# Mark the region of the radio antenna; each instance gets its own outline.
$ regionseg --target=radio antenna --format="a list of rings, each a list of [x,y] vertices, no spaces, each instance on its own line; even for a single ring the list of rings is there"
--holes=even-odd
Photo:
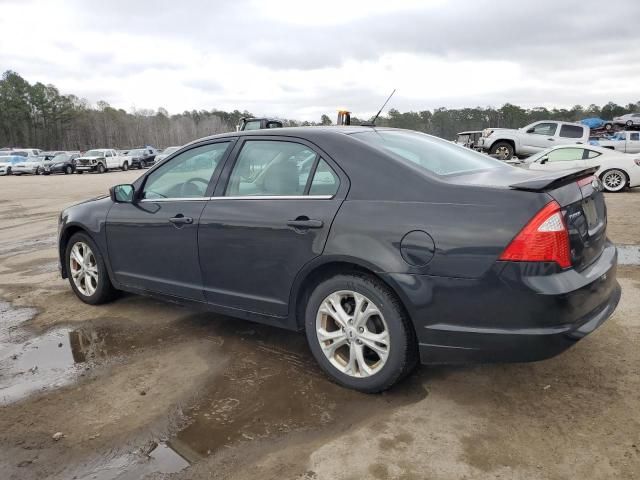
[[[363,123],[362,125],[365,126],[375,126],[375,122],[388,102],[394,94],[396,90],[397,89],[393,89],[393,90],[380,109],[370,122]]]

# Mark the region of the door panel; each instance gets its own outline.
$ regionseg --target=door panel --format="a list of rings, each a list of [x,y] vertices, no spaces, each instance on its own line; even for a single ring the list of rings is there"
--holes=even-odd
[[[522,142],[523,150],[527,153],[535,153],[539,151],[556,145],[555,136],[558,130],[558,124],[554,122],[544,122],[533,125],[522,137]]]
[[[155,292],[196,300],[204,300],[202,289],[202,281],[197,253],[197,236],[198,220],[206,202],[205,200],[189,201],[152,201],[148,200],[135,203],[116,203],[109,212],[106,231],[111,264],[116,280],[122,284]],[[173,224],[170,219],[180,218],[193,219],[191,224]]]
[[[218,197],[207,204],[201,217],[198,239],[205,294],[208,301],[214,304],[276,316],[287,316],[289,296],[295,277],[305,264],[322,253],[334,217],[341,203],[339,199],[296,198],[282,199],[245,199]],[[317,220],[316,226],[298,228],[287,223],[297,219]]]

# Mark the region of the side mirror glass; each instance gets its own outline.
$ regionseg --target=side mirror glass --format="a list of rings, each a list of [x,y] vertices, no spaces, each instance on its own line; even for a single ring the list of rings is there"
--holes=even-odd
[[[133,185],[129,184],[121,184],[110,188],[110,194],[112,201],[119,203],[132,203],[133,201],[135,191]]]

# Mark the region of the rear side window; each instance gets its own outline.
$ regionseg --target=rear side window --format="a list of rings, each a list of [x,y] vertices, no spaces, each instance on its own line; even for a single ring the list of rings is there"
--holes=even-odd
[[[585,150],[586,154],[586,157],[584,158],[591,159],[596,157],[598,156],[602,153],[591,150]]]
[[[354,133],[352,136],[382,151],[403,162],[407,162],[417,166],[431,173],[442,176],[481,170],[506,168],[502,162],[464,147],[422,133],[406,131],[382,130],[376,130]]]
[[[339,185],[339,179],[335,172],[331,168],[323,159],[319,160],[309,191],[309,195],[336,195]]]
[[[294,196],[303,195],[317,155],[307,146],[299,143],[287,141],[257,140],[251,140],[245,142],[233,168],[226,191],[224,196]]]
[[[571,125],[562,125],[560,131],[560,137],[569,138],[581,138],[583,135],[583,128],[579,126]]]
[[[550,151],[548,155],[548,161],[553,162],[570,161],[579,160],[583,159],[584,149],[578,148],[562,148]]]

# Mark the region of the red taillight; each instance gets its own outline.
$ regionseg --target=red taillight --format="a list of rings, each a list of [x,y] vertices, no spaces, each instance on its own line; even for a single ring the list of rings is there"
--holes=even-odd
[[[568,230],[566,226],[558,202],[552,201],[540,210],[512,241],[501,255],[500,260],[527,262],[556,262],[561,268],[567,268],[571,266]]]

